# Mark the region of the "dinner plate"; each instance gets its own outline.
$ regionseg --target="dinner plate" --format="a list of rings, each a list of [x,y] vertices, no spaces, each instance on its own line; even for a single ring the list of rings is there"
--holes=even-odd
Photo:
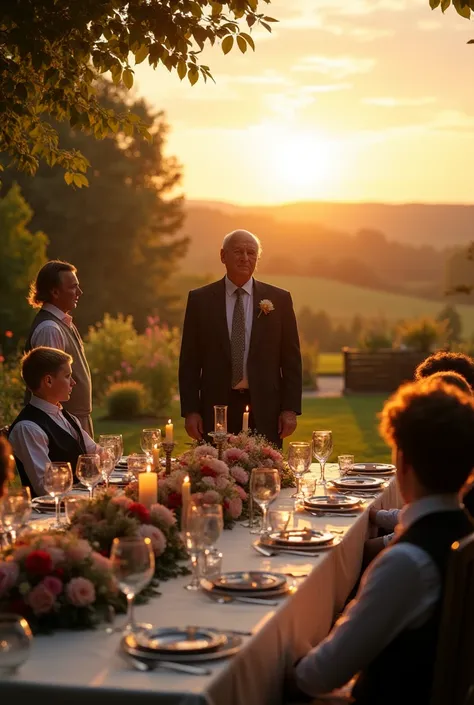
[[[40,509],[43,511],[55,511],[55,501],[49,494],[44,496],[39,496],[32,499],[32,506]],[[68,493],[67,497],[74,496],[83,496],[88,499],[88,492],[81,489],[73,489]],[[60,500],[60,504],[64,504],[64,496]]]
[[[304,506],[310,509],[343,510],[352,509],[361,503],[361,499],[356,497],[352,497],[348,495],[336,494],[331,495],[314,496],[304,500]]]
[[[171,655],[180,654],[196,654],[214,650],[225,645],[228,640],[227,634],[195,626],[189,626],[184,628],[177,627],[159,628],[139,632],[135,636],[138,647],[144,650],[159,653]]]
[[[372,463],[369,462],[365,463],[357,463],[353,465],[351,470],[349,471],[351,474],[364,473],[382,475],[390,475],[396,472],[396,466],[392,464],[378,463]]]
[[[382,478],[356,475],[349,476],[332,480],[332,484],[336,487],[343,489],[366,490],[378,489],[384,486],[385,482]]]
[[[272,590],[280,588],[286,584],[286,577],[280,574],[261,571],[240,571],[234,572],[223,573],[215,580],[211,582],[216,588],[227,591],[237,591],[256,592]]]
[[[191,663],[215,660],[226,658],[235,654],[240,650],[243,640],[241,636],[230,634],[226,634],[227,642],[213,651],[208,651],[201,653],[191,653],[185,654],[177,652],[173,652],[172,657],[172,662]],[[122,640],[122,648],[131,655],[143,660],[157,661],[164,660],[170,660],[170,653],[151,651],[142,648],[138,643],[136,634],[127,634]]]
[[[329,550],[341,541],[341,536],[336,536],[329,542],[312,545],[300,545],[276,543],[269,535],[260,537],[259,543],[263,546],[271,550],[276,550],[283,553],[286,551],[293,553],[296,551],[302,555],[306,553],[311,554],[314,552]],[[269,598],[275,592],[268,594]]]
[[[117,462],[115,467],[118,468],[123,469],[127,469],[128,465],[128,457],[130,456],[126,455],[128,456],[122,456],[120,460],[118,461]]]
[[[335,538],[333,533],[326,531],[320,531],[309,528],[303,529],[296,529],[279,532],[273,532],[269,533],[269,537],[276,545],[282,545],[293,548],[297,548],[301,547],[310,548],[331,542]]]
[[[283,578],[283,583],[278,587],[271,588],[266,590],[259,590],[257,593],[254,589],[244,590],[240,590],[236,595],[234,590],[231,595],[236,598],[245,597],[256,598],[264,600],[267,599],[273,599],[287,594],[289,587],[285,576],[277,576]],[[230,597],[230,591],[224,588],[217,587],[209,579],[202,578],[200,581],[200,585],[202,590],[217,597],[221,596],[226,597]]]

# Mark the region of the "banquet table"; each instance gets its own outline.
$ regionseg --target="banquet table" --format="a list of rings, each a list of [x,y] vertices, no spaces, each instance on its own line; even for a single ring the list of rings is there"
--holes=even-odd
[[[395,479],[392,475],[386,487],[377,497],[368,499],[364,511],[355,517],[335,516],[314,517],[304,512],[295,512],[295,526],[334,530],[341,539],[338,544],[314,558],[278,555],[267,559],[250,546],[256,537],[240,524],[221,536],[218,545],[224,556],[222,570],[271,570],[277,572],[308,573],[304,578],[287,578],[298,587],[294,592],[280,599],[277,607],[238,603],[218,604],[201,592],[194,593],[183,589],[190,577],[172,579],[159,585],[162,596],[136,608],[136,619],[163,627],[195,625],[231,630],[248,630],[253,636],[243,637],[242,649],[232,658],[202,664],[211,669],[211,676],[200,676],[174,673],[163,668],[143,673],[135,670],[119,656],[120,633],[107,634],[104,625],[89,631],[59,631],[49,636],[35,636],[30,656],[16,674],[2,679],[0,691],[1,696],[26,702],[26,698],[43,696],[48,705],[121,705],[126,702],[141,705],[276,705],[282,701],[282,683],[285,672],[297,658],[327,635],[336,615],[343,607],[360,573],[364,541],[367,536],[369,506],[385,508],[402,506]],[[326,477],[335,477],[336,466],[327,464]],[[289,497],[294,490],[282,490],[280,498]],[[121,616],[115,620],[120,625]]]

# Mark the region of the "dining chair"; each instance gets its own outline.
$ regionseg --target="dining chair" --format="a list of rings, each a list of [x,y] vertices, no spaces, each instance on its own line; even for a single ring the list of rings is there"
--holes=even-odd
[[[474,533],[461,540],[452,544],[447,571],[445,593],[442,611],[436,658],[431,701],[430,705],[474,705]]]

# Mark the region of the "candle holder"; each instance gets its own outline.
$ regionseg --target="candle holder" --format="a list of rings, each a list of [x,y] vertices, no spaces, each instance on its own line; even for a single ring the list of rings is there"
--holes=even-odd
[[[223,447],[229,436],[229,434],[225,431],[216,431],[208,433],[213,439],[214,445],[216,446],[218,453],[218,460],[222,460],[223,451]]]
[[[171,458],[173,450],[176,444],[175,442],[169,442],[163,441],[161,445],[165,452],[166,459],[165,460],[165,475],[169,475],[171,472]]]

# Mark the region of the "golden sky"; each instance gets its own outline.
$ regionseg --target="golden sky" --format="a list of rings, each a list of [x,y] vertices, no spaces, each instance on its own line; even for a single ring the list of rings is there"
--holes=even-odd
[[[209,64],[217,84],[200,82],[193,87],[162,67],[154,71],[144,63],[136,67],[136,84],[139,93],[165,112],[172,126],[168,151],[178,157],[184,168],[184,188],[187,198],[258,204],[306,200],[409,202],[474,202],[474,47],[465,43],[474,36],[474,24],[458,16],[452,8],[445,14],[430,10],[428,0],[274,0],[264,11],[279,20],[270,36],[259,28],[253,32],[257,50],[243,55],[236,49],[224,57],[219,46],[204,51],[203,62]]]

